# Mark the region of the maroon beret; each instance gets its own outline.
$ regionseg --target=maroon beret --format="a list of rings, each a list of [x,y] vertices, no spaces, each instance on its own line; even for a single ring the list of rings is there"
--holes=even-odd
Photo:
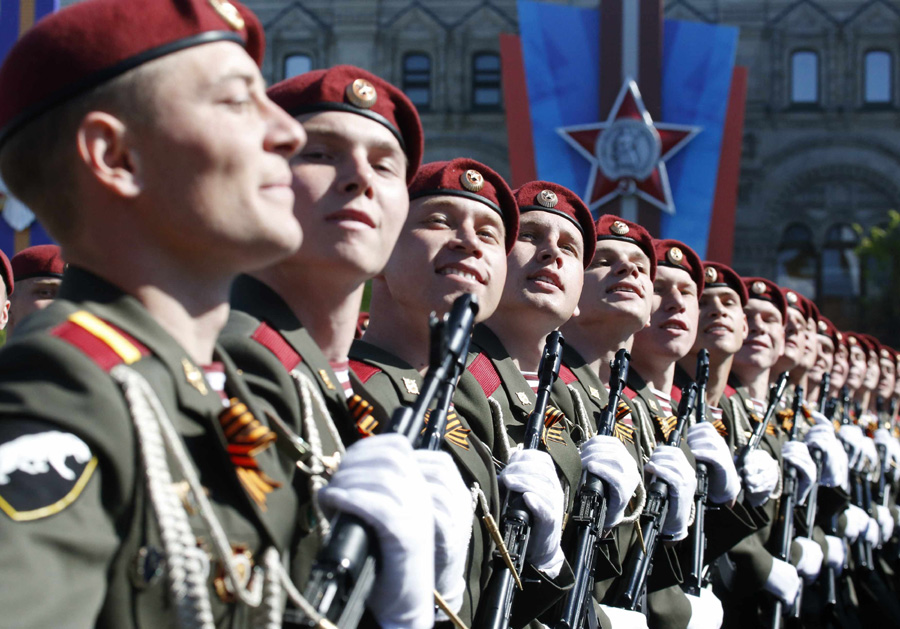
[[[768,301],[774,304],[782,316],[783,322],[786,326],[787,320],[787,303],[781,289],[773,282],[767,279],[759,277],[742,278],[748,290],[748,297],[751,299],[758,299]]]
[[[748,296],[748,291],[740,276],[730,267],[722,263],[711,261],[703,261],[705,289],[726,287],[734,291],[739,296],[742,307],[747,304]]]
[[[0,252],[0,270],[0,274],[2,274],[2,279],[6,287],[7,297],[13,293],[14,287],[14,275],[10,261],[6,254],[1,249]]]
[[[514,191],[520,214],[531,211],[543,211],[556,214],[565,217],[577,226],[583,237],[584,249],[584,268],[588,267],[593,257],[596,246],[594,220],[589,210],[579,196],[567,188],[555,183],[543,181],[533,181],[526,184]]]
[[[867,353],[874,353],[880,356],[881,343],[876,338],[871,335],[862,333],[857,333],[856,335],[859,340],[862,341]]]
[[[858,333],[851,331],[844,332],[845,343],[849,350],[853,346],[859,346],[867,356],[868,350],[868,344]]]
[[[467,158],[458,158],[450,161],[432,162],[422,166],[409,186],[410,200],[428,196],[457,196],[471,199],[481,202],[501,216],[506,230],[506,251],[510,252],[518,236],[519,209],[512,191],[502,177],[493,170],[477,161]]]
[[[817,323],[821,315],[817,306],[813,301],[804,295],[800,295],[802,306],[802,310],[807,321],[812,320]]]
[[[650,262],[649,276],[651,280],[655,280],[657,264],[652,238],[647,230],[635,223],[611,214],[607,214],[599,217],[595,224],[595,228],[597,241],[612,239],[629,242],[639,247],[647,256]]]
[[[803,295],[794,290],[782,287],[778,287],[783,296],[786,304],[788,308],[793,308],[799,311],[803,315],[804,319],[807,319],[808,308],[803,301]]]
[[[670,239],[653,239],[654,249],[657,266],[664,266],[683,270],[689,275],[697,287],[697,296],[701,295],[704,289],[704,271],[703,264],[696,252],[681,241]]]
[[[308,72],[273,85],[268,91],[269,97],[294,117],[324,111],[340,111],[359,114],[383,125],[396,137],[408,159],[407,182],[411,181],[420,165],[424,149],[424,134],[416,108],[403,91],[384,80],[360,68],[349,65],[339,65],[332,68]]]
[[[817,325],[818,334],[831,339],[836,349],[841,342],[843,336],[829,319],[821,315],[820,316]]]
[[[60,247],[54,245],[37,245],[22,250],[12,258],[11,265],[15,281],[20,281],[37,277],[53,277],[62,278],[66,266],[61,257]]]
[[[9,52],[0,71],[0,144],[18,128],[54,107],[142,64],[189,47],[216,41],[233,41],[243,46],[259,65],[262,61],[264,50],[264,31],[255,15],[235,0],[85,0],[45,17],[23,35]]]

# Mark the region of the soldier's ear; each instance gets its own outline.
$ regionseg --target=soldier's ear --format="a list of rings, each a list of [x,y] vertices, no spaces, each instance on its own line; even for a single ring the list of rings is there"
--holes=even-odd
[[[131,145],[125,124],[118,118],[105,112],[94,111],[88,113],[82,120],[77,131],[77,145],[80,161],[88,170],[93,180],[116,196],[127,197],[136,197],[141,191],[139,164],[136,151]]]

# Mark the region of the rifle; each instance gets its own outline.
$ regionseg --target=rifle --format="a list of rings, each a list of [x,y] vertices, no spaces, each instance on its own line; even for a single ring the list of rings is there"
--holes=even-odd
[[[374,583],[378,549],[374,535],[361,519],[341,512],[333,521],[331,531],[313,565],[305,596],[323,620],[308,618],[303,620],[309,628],[332,626],[323,621],[334,623],[342,629],[351,629],[357,626]],[[438,449],[446,427],[447,410],[459,375],[464,368],[478,304],[474,296],[466,293],[455,300],[450,312],[440,321],[432,314],[430,363],[422,384],[422,392],[412,407],[402,406],[393,413],[387,432],[402,434],[419,448]],[[421,436],[429,407],[436,400],[440,406],[432,411],[425,434]]]
[[[819,399],[819,412],[827,416],[826,412],[829,398],[831,378],[830,373],[825,373],[822,378],[820,386]]]
[[[532,516],[521,493],[511,492],[506,497],[500,527],[505,548],[509,552],[506,556],[500,551],[495,551],[493,571],[485,591],[473,626],[488,629],[505,629],[509,627],[516,588],[523,589],[520,576],[525,566],[525,557],[531,532]],[[547,337],[539,368],[539,384],[534,407],[527,420],[522,447],[527,450],[539,448],[551,387],[558,376],[564,340],[560,332],[554,331]]]
[[[742,470],[750,453],[758,449],[766,430],[767,425],[775,414],[777,407],[785,392],[789,377],[788,372],[784,372],[779,377],[770,396],[770,400],[765,414],[760,423],[755,426],[752,434],[747,444],[743,447],[736,460],[736,466],[739,472]]]
[[[861,533],[852,546],[855,563],[860,570],[874,570],[874,565],[872,561],[871,545],[865,539]],[[864,509],[864,492],[863,488],[864,480],[860,471],[856,470],[850,471],[852,498],[853,504]],[[851,407],[851,399],[848,385],[844,385],[841,390],[842,412],[841,425],[846,426],[853,425],[850,417]],[[849,452],[849,446],[845,444],[845,449]]]
[[[647,489],[647,500],[641,519],[644,541],[643,545],[637,544],[631,549],[623,575],[627,575],[620,592],[616,598],[616,606],[633,611],[637,609],[645,591],[647,578],[651,570],[653,557],[659,541],[662,529],[668,513],[669,503],[668,484],[654,477]],[[668,436],[667,445],[676,447],[680,445],[684,426],[689,415],[693,413],[697,399],[697,385],[693,383],[683,390],[678,410],[676,426]]]
[[[883,444],[876,444],[876,448],[880,462],[880,472],[877,485],[876,496],[876,502],[883,506],[887,506],[889,495],[887,484],[887,477],[890,472],[890,463],[887,456],[886,446]],[[876,397],[876,410],[880,419],[884,409],[884,400],[882,396]],[[879,424],[879,428],[884,428],[890,431],[891,425],[889,420],[883,424]]]
[[[806,516],[806,528],[811,538],[817,514],[817,500],[818,486],[821,480],[822,471],[824,464],[823,452],[817,448],[810,448],[810,453],[816,467],[816,478],[809,495]],[[825,579],[825,607],[831,609],[837,604],[836,597],[836,570],[826,562]],[[830,373],[825,373],[820,384],[819,411],[829,419],[835,407],[831,404],[831,410],[829,414]],[[836,530],[832,523],[828,528],[828,535],[836,535]]]
[[[584,469],[570,520],[575,526],[576,553],[573,565],[575,577],[574,585],[567,597],[562,617],[555,625],[555,629],[579,629],[586,626],[586,615],[590,606],[595,578],[596,554],[603,534],[607,508],[605,482]],[[610,391],[608,404],[601,413],[598,422],[598,435],[611,436],[614,432],[618,405],[626,385],[630,356],[625,349],[619,349],[611,365]]]
[[[692,562],[685,589],[688,594],[699,597],[702,585],[703,577],[702,573],[706,546],[705,527],[705,516],[709,487],[708,468],[704,462],[697,460],[696,465],[697,488],[695,494],[695,516],[691,540]],[[696,422],[700,423],[706,420],[706,393],[709,375],[709,354],[706,349],[702,349],[698,356],[695,381],[698,388],[698,399],[696,407]]]
[[[789,561],[791,543],[794,535],[794,508],[798,502],[798,472],[796,467],[785,461],[783,469],[783,487],[777,520],[779,527],[779,541],[777,557],[783,561]],[[793,413],[793,420],[789,433],[789,441],[793,441],[797,435],[797,426],[799,422],[799,415],[802,411],[802,401],[803,389],[799,385],[796,389],[792,407]],[[783,605],[781,599],[776,599],[773,607],[771,627],[777,629],[781,626],[783,611]],[[800,588],[791,615],[795,618],[799,618],[803,584],[801,579]]]

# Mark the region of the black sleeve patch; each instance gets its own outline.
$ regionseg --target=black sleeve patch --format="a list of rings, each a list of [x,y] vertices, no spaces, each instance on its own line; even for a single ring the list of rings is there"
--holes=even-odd
[[[13,421],[0,422],[0,509],[13,520],[22,522],[41,519],[61,512],[78,498],[97,467],[98,461],[86,443],[74,434],[58,430],[50,424],[32,421]]]

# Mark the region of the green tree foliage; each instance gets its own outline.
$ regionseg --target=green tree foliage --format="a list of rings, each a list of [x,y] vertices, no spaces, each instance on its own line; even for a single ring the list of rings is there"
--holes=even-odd
[[[860,237],[860,243],[856,250],[861,260],[864,276],[865,291],[861,300],[861,313],[864,326],[862,330],[871,333],[892,347],[900,347],[900,330],[897,324],[900,319],[900,212],[891,210],[888,215],[888,224],[883,227],[874,226],[867,232],[859,225],[853,225]]]

